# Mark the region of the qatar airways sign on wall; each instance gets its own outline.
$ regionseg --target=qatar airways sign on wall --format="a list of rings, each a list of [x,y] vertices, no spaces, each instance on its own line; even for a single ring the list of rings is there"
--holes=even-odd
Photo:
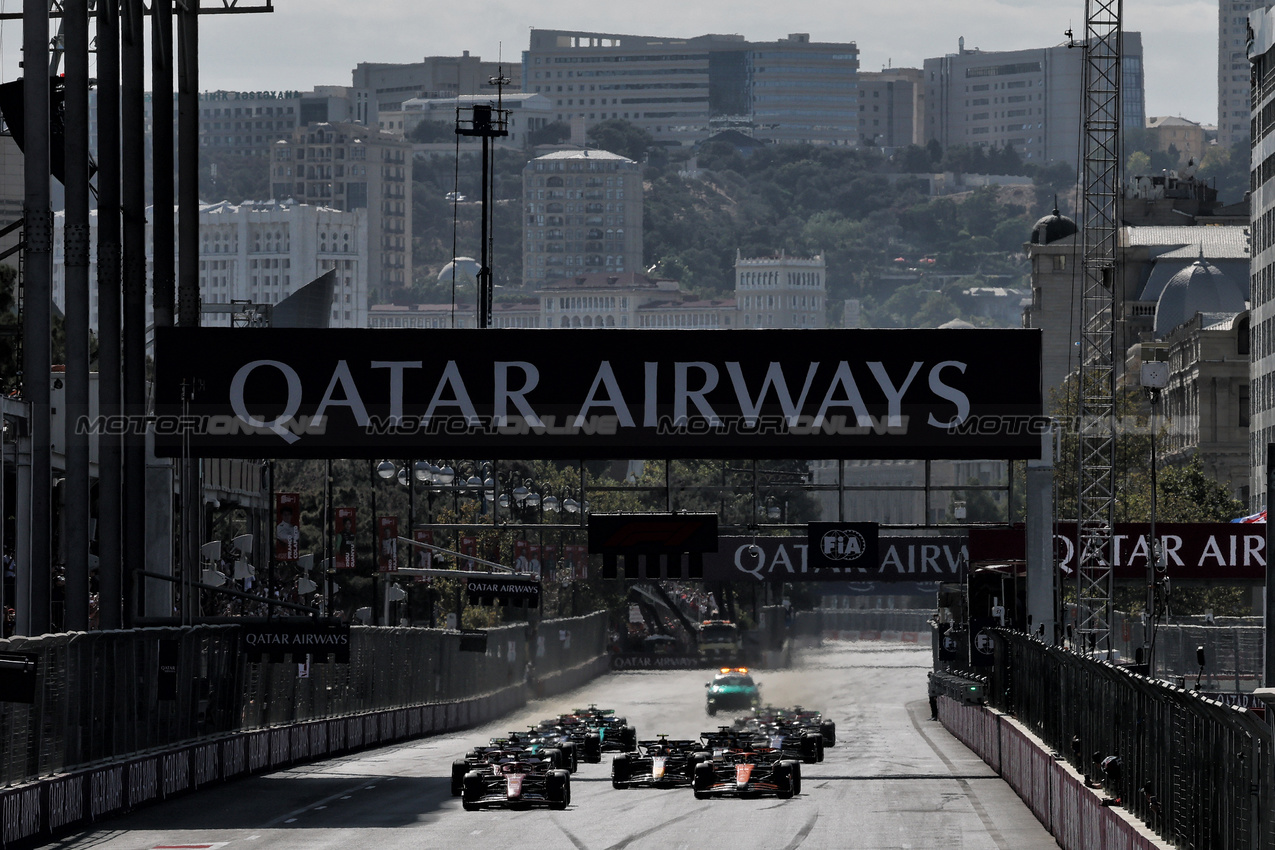
[[[350,457],[463,453],[486,457],[1025,458],[1039,455],[1041,415],[1039,331],[1014,329],[661,331],[657,330],[350,330],[181,328],[156,330],[156,452],[177,457],[186,438],[197,456]],[[92,427],[118,427],[98,420]]]

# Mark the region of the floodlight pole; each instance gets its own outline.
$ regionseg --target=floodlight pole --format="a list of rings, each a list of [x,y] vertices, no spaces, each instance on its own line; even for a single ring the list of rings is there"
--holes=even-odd
[[[503,86],[511,81],[502,73],[489,79],[489,83],[497,86],[497,103],[495,107],[490,104],[474,104],[469,107],[470,115],[468,122],[461,119],[461,107],[457,108],[455,134],[464,136],[479,137],[482,141],[480,264],[477,280],[477,328],[490,328],[492,320],[494,285],[490,266],[489,251],[492,192],[491,166],[492,156],[491,139],[508,135],[508,111],[503,109]]]

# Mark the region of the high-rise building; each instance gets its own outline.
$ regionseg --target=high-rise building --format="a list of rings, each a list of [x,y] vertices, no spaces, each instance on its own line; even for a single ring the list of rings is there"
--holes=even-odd
[[[613,274],[643,270],[643,191],[641,167],[634,161],[604,150],[559,150],[532,160],[523,170],[524,221],[523,230],[523,280],[526,287],[538,288],[547,281],[597,272]]]
[[[1250,12],[1263,10],[1270,5],[1263,0],[1218,0],[1218,36],[1217,73],[1218,93],[1217,142],[1220,147],[1229,148],[1237,144],[1249,145],[1250,139],[1250,99],[1251,95],[1250,66],[1246,53],[1248,41],[1248,21]]]
[[[1012,146],[1023,160],[1034,162],[1062,162],[1074,167],[1078,164],[1085,51],[1064,46],[1010,51],[985,51],[965,48],[963,37],[957,53],[925,60],[925,140],[936,139],[942,146],[973,145],[1000,148]],[[1141,130],[1146,124],[1141,33],[1125,32],[1122,44],[1121,117],[1124,128]]]
[[[297,128],[289,139],[276,142],[271,159],[271,185],[274,199],[294,199],[300,203],[346,210],[366,209],[369,253],[368,287],[374,301],[384,301],[391,290],[404,287],[410,282],[412,265],[412,205],[410,196],[411,144],[390,135],[353,123],[320,123]]]
[[[923,71],[919,69],[893,68],[877,72],[859,72],[858,98],[859,120],[861,143],[866,146],[891,148],[924,144],[923,129],[925,84]]]
[[[414,98],[445,98],[465,95],[496,94],[496,86],[488,81],[502,73],[510,82],[503,88],[511,93],[521,90],[520,69],[516,62],[485,62],[465,50],[460,57],[425,57],[421,62],[396,64],[386,63],[359,63],[353,71],[351,92],[352,120],[377,128],[381,111],[398,112],[404,101]]]
[[[689,145],[723,129],[739,129],[762,140],[852,145],[858,144],[857,74],[859,53],[855,43],[814,43],[802,32],[773,42],[750,42],[738,35],[706,35],[689,38],[662,38],[615,34],[532,29],[529,49],[523,54],[523,91],[547,95],[553,102],[557,120],[589,126],[608,119],[624,119],[644,129],[660,143]]]
[[[275,305],[328,270],[336,269],[330,318],[330,327],[365,327],[367,322],[368,260],[367,211],[346,211],[289,203],[265,202],[237,205],[220,203],[201,205],[199,216],[199,273],[200,297],[202,304],[226,304],[236,301]],[[59,309],[65,309],[65,260],[60,250],[55,253],[53,275],[53,300]],[[97,328],[98,295],[96,286],[90,286],[89,297],[90,328]],[[54,221],[55,244],[61,245],[65,216],[57,212]],[[229,315],[224,313],[205,316],[204,325],[229,324]],[[146,247],[148,270],[151,264],[153,227],[146,227]],[[90,219],[90,240],[95,247],[97,238],[97,216],[95,210]],[[90,280],[96,280],[96,249],[91,252]],[[147,325],[154,321],[149,289],[147,295]],[[154,222],[153,208],[147,208],[147,222]]]
[[[1266,481],[1267,447],[1275,438],[1275,180],[1275,89],[1275,10],[1252,12],[1247,18],[1254,35],[1247,54],[1252,66],[1251,113],[1254,118],[1252,131],[1250,216],[1251,250],[1250,281],[1250,353],[1250,508],[1255,511],[1268,508]]]

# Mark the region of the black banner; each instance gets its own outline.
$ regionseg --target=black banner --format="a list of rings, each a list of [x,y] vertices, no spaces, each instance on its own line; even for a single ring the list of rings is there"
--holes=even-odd
[[[263,656],[268,656],[273,661],[282,661],[285,654],[290,654],[299,662],[302,656],[309,654],[316,663],[326,661],[329,653],[334,653],[336,662],[348,664],[350,652],[350,627],[346,624],[311,622],[300,623],[245,624],[242,628],[240,643],[242,649],[251,661],[261,661]]]
[[[808,524],[807,536],[809,565],[817,570],[836,569],[860,569],[871,570],[878,565],[878,523],[837,523],[815,522]]]
[[[541,588],[539,581],[498,577],[483,578],[471,576],[467,579],[466,590],[469,605],[487,605],[500,603],[531,608],[540,608]]]
[[[877,567],[837,567],[816,569],[809,561],[809,545],[806,537],[761,537],[728,536],[720,538],[718,552],[704,555],[704,581],[806,582],[864,582],[889,584],[962,580],[968,558],[965,539],[955,536],[898,537],[890,536],[878,537]],[[887,594],[894,592],[887,586],[865,592]]]
[[[784,329],[708,332],[622,329],[558,330],[422,330],[160,328],[156,330],[156,452],[179,457],[187,434],[191,453],[214,457],[369,457],[468,454],[511,457],[920,458],[1025,458],[1039,456],[1043,420],[1040,388],[1040,331],[1024,329]],[[134,433],[141,422],[85,419],[86,430]]]

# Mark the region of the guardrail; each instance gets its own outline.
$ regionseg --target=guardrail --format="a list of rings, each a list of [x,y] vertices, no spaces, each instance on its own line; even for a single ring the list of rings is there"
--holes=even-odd
[[[541,687],[551,687],[555,676],[598,658],[604,660],[608,618],[601,612],[583,617],[489,629],[486,653],[459,651],[460,633],[416,628],[352,627],[350,664],[312,663],[305,677],[294,663],[250,663],[239,647],[240,625],[222,625],[60,634],[0,641],[0,651],[35,653],[38,657],[38,682],[34,704],[0,702],[0,788],[94,763],[226,734],[409,707],[457,703],[522,686],[529,674]],[[177,657],[175,699],[161,699],[158,670],[162,645]]]
[[[1275,850],[1272,729],[1253,712],[1206,699],[1191,691],[1132,673],[1127,669],[1044,644],[1020,633],[998,631],[996,663],[988,672],[987,703],[1015,718],[1083,776],[1102,781],[1108,793],[1164,840],[1196,850]],[[1014,753],[998,756],[998,770],[1017,769]],[[1119,770],[1103,771],[1100,762],[1110,756],[1119,757]]]

